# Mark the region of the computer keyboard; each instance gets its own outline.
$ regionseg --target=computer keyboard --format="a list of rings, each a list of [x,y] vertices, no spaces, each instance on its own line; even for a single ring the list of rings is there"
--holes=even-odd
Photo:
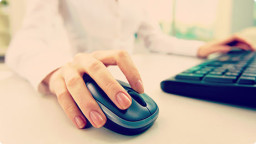
[[[247,51],[233,51],[222,55],[213,59],[206,60],[206,61],[196,66],[190,68],[180,73],[175,76],[161,82],[161,87],[164,92],[175,94],[195,98],[229,104],[242,106],[256,108],[256,53]]]

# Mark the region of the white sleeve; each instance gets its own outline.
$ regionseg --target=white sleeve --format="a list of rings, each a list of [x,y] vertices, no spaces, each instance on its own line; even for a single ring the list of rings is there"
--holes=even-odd
[[[255,41],[256,37],[256,27],[251,27],[244,29],[241,31],[235,34],[242,38],[246,40],[248,42],[256,49],[256,39]]]
[[[199,48],[201,46],[205,43],[200,41],[194,40],[189,40],[179,39],[168,35],[163,33],[160,28],[158,24],[148,16],[145,11],[144,15],[144,19],[141,24],[138,31],[138,36],[142,38],[147,48],[149,48],[151,51],[168,53],[182,55],[192,56],[196,56]]]
[[[36,90],[38,90],[41,92],[46,92],[47,88],[43,85],[42,80],[51,72],[70,60],[71,56],[68,50],[67,41],[60,36],[60,35],[55,33],[57,27],[64,26],[59,23],[55,23],[56,19],[60,19],[59,11],[58,8],[59,4],[58,0],[28,0],[28,7],[22,28],[15,35],[12,40],[7,52],[6,57],[6,64],[12,69],[20,75],[28,80]]]

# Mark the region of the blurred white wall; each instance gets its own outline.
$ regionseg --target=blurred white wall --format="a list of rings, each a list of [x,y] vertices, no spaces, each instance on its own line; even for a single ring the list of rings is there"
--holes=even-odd
[[[240,30],[248,27],[253,26],[254,8],[254,0],[233,0],[232,7],[233,5],[232,12],[232,17],[231,15],[232,21],[233,26],[232,24],[231,32],[235,32],[240,31]]]
[[[217,5],[215,13],[208,14],[215,19],[213,28],[214,34],[214,38],[221,38],[226,36],[234,32],[236,32],[242,29],[253,25],[253,4],[254,0],[211,0]],[[172,4],[174,0],[147,0],[146,7],[147,5],[148,10],[152,17],[160,22],[167,24],[166,27],[169,27],[172,22],[173,16],[173,8]],[[26,3],[27,0],[10,0],[10,9],[11,31],[12,34],[16,32],[20,28],[24,15]],[[204,9],[207,10],[207,8],[202,6],[208,5],[201,2],[205,5],[200,5],[200,2],[194,5],[192,1],[182,0],[176,0],[176,5],[179,1],[179,9],[183,9],[183,5],[186,12],[192,9],[188,7],[198,6],[197,12],[194,12],[194,14],[197,14],[196,20],[201,22],[199,23],[204,23],[204,21],[210,21],[200,14]],[[181,19],[186,20],[191,19],[191,16],[184,14],[182,13],[178,15],[182,15]],[[193,7],[191,14],[195,9]],[[191,21],[195,23],[195,20]],[[195,0],[198,1],[200,0]]]
[[[9,0],[10,4],[10,10],[9,8],[10,14],[10,20],[11,24],[10,22],[11,28],[11,34],[13,34],[21,27],[22,21],[25,13],[26,1],[28,0]]]

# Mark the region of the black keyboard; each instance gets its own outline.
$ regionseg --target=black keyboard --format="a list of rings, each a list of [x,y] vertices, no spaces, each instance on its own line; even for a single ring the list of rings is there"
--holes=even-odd
[[[256,108],[256,53],[247,51],[232,51],[216,58],[207,60],[199,65],[192,67],[180,73],[175,76],[161,82],[161,87],[164,92],[175,94],[195,98],[230,104],[248,107]]]

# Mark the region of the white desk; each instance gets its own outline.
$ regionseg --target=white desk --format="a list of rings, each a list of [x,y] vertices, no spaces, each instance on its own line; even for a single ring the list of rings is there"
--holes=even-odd
[[[133,56],[135,62],[138,67],[144,82],[146,93],[152,97],[157,103],[160,109],[160,113],[159,117],[155,123],[149,130],[142,134],[137,136],[126,136],[120,135],[103,128],[98,129],[92,128],[81,130],[77,129],[66,116],[53,96],[44,96],[36,92],[32,88],[26,81],[11,73],[4,65],[0,65],[0,143],[5,144],[90,144],[109,143],[113,144],[117,143],[128,144],[160,144],[164,143],[173,144],[254,144],[256,141],[256,111],[234,107],[182,97],[164,93],[160,88],[160,81],[201,62],[201,60],[195,58],[170,55],[152,54],[138,54]],[[110,68],[116,78],[124,78],[116,68]]]

